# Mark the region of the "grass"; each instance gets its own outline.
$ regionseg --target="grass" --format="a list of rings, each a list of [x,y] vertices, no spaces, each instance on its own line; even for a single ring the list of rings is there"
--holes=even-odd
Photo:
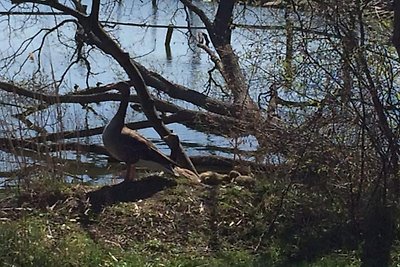
[[[256,253],[254,249],[260,241],[261,234],[271,220],[279,195],[274,197],[269,186],[267,196],[263,187],[254,189],[232,185],[216,188],[194,188],[189,185],[181,184],[158,193],[150,198],[141,201],[115,204],[107,207],[99,213],[92,212],[86,198],[86,192],[96,189],[80,185],[68,185],[52,181],[47,184],[45,179],[41,179],[18,191],[5,189],[0,192],[0,266],[166,266],[209,266],[216,267],[231,266],[235,267],[260,266],[358,266],[360,262],[355,251],[333,250],[306,260],[300,258],[296,259],[289,255],[290,251],[298,252],[303,250],[293,248],[297,239],[286,237],[295,227],[291,214],[286,214],[277,221],[276,234],[261,243],[261,249]],[[288,208],[288,212],[292,213],[296,210]]]
[[[149,242],[145,244],[136,244],[130,248],[124,249],[107,242],[96,242],[82,229],[78,225],[71,223],[56,225],[50,223],[48,219],[35,216],[30,216],[14,222],[1,222],[0,227],[0,250],[1,266],[141,266],[239,266],[251,266],[254,257],[244,252],[221,252],[211,256],[191,255],[176,253],[159,248],[163,245],[161,241]]]

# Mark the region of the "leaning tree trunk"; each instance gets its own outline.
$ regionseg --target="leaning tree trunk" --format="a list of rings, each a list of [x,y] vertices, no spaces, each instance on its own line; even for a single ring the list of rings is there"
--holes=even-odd
[[[198,15],[206,27],[212,43],[218,55],[218,61],[217,68],[225,80],[226,86],[231,93],[233,98],[233,102],[237,109],[237,115],[243,116],[245,110],[246,111],[253,112],[258,110],[258,107],[250,97],[248,85],[243,72],[240,67],[238,57],[234,51],[231,44],[231,37],[233,25],[232,23],[233,17],[233,12],[236,1],[232,0],[220,1],[219,3],[217,12],[213,21],[210,20],[206,14],[189,0],[181,0],[182,3],[190,10]]]
[[[129,53],[125,52],[121,48],[104,30],[100,24],[98,18],[99,18],[100,0],[93,0],[92,5],[91,12],[89,16],[77,10],[71,8],[56,1],[24,0],[14,0],[11,2],[15,4],[24,3],[29,3],[42,4],[63,12],[68,15],[72,16],[77,19],[77,24],[84,29],[85,42],[89,44],[97,47],[107,54],[113,57],[120,65],[124,69],[136,91],[139,97],[141,105],[146,116],[152,123],[154,128],[160,136],[167,144],[171,150],[171,157],[175,159],[184,167],[188,168],[196,173],[197,171],[184,151],[179,141],[178,137],[170,132],[163,122],[161,118],[156,111],[154,101],[148,90],[146,85],[140,72],[131,59]]]
[[[179,141],[178,136],[171,133],[171,132],[165,125],[156,110],[153,99],[149,92],[142,76],[140,72],[131,59],[129,53],[123,51],[119,45],[103,30],[98,21],[98,17],[92,17],[94,12],[96,11],[98,16],[100,0],[95,0],[91,15],[90,15],[89,20],[83,20],[82,22],[86,31],[94,35],[92,39],[96,41],[96,46],[106,53],[112,56],[117,61],[127,74],[135,88],[140,100],[141,105],[146,116],[153,124],[154,128],[160,136],[168,145],[171,149],[171,157],[176,160],[184,166],[196,172],[196,169],[184,151],[182,146]],[[95,39],[98,38],[100,42]]]

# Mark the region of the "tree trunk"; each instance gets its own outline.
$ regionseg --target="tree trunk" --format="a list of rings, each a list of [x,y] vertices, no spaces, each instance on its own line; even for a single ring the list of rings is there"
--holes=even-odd
[[[389,207],[384,207],[381,202],[381,200],[377,200],[373,207],[368,212],[366,218],[364,236],[364,243],[362,248],[361,267],[373,267],[390,266],[390,255],[394,234],[393,208]]]
[[[400,1],[398,0],[394,0],[394,23],[393,21],[394,26],[393,30],[392,41],[393,44],[396,49],[398,55],[400,58]]]
[[[240,116],[244,115],[243,111],[257,111],[258,107],[250,97],[248,85],[244,75],[240,67],[238,58],[233,49],[231,43],[233,12],[236,1],[232,0],[220,1],[218,6],[218,10],[212,23],[205,13],[196,6],[190,0],[180,0],[185,6],[198,15],[206,27],[213,45],[220,59],[222,67],[219,70],[224,78],[226,83],[226,86],[232,94],[234,104],[237,110],[236,115]]]

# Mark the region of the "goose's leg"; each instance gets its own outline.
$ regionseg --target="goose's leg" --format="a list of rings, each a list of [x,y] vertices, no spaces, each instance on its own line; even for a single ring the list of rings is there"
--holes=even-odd
[[[134,165],[135,164],[129,164],[127,167],[126,178],[125,176],[125,181],[134,181],[135,179],[136,173],[136,169]]]
[[[130,173],[129,180],[133,181],[136,180],[136,168],[134,164],[131,164],[130,167]]]
[[[130,169],[131,165],[129,164],[127,164],[126,172],[124,181],[129,181],[130,179],[129,180],[130,176]]]

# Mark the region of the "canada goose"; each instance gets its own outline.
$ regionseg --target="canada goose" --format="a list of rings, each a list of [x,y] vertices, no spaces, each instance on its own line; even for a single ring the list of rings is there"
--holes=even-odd
[[[105,147],[111,155],[117,159],[126,163],[127,165],[127,173],[124,181],[132,181],[135,177],[135,169],[134,164],[140,162],[149,167],[165,171],[179,177],[179,173],[175,170],[180,167],[174,161],[157,149],[153,143],[135,131],[125,126],[124,123],[125,118],[129,101],[130,91],[130,87],[126,86],[122,86],[118,89],[121,94],[121,101],[117,112],[115,115],[104,128],[102,135],[103,142]]]

